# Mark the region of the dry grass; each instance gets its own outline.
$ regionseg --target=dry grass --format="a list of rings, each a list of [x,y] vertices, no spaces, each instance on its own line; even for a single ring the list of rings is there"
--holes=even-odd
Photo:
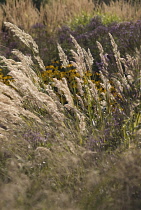
[[[1,9],[3,12],[3,20],[1,21],[9,21],[14,24],[18,26],[27,31],[29,31],[32,25],[37,24],[35,23],[40,22],[40,16],[39,12],[35,7],[32,2],[32,0],[23,0],[25,1],[19,0],[10,0],[6,1],[6,3],[7,4],[1,5]]]
[[[137,1],[134,2],[129,0],[130,1],[118,0],[116,1],[110,1],[110,3],[108,5],[103,2],[101,5],[101,8],[99,10],[100,14],[103,16],[105,15],[110,17],[111,16],[116,15],[120,21],[136,21],[140,19],[141,17],[141,10],[140,3],[137,3]]]
[[[50,2],[52,3],[46,4],[41,6],[40,12],[36,9],[32,2],[32,0],[24,0],[26,1],[18,0],[8,0],[5,5],[1,5],[1,25],[3,21],[9,21],[16,25],[21,27],[28,32],[29,32],[31,26],[37,23],[43,23],[47,26],[47,30],[51,32],[54,31],[60,26],[64,23],[72,18],[77,14],[77,15],[83,13],[81,12],[92,13],[94,8],[94,3],[93,5],[92,0],[91,1],[85,0],[79,1],[81,2],[69,0],[54,0]]]
[[[42,6],[40,11],[41,15],[41,22],[44,22],[51,31],[54,31],[63,24],[69,21],[74,18],[74,17],[82,14],[82,12],[89,14],[93,13],[95,6],[92,1],[93,0],[83,0],[79,1],[67,0],[54,0],[49,4],[44,5],[46,6]]]
[[[136,81],[136,78],[140,77],[140,71],[135,71],[129,70],[129,67],[133,69],[139,66],[139,56],[133,57],[127,55],[127,59],[121,58],[116,44],[111,34],[109,33],[117,67],[117,72],[109,72],[108,67],[109,63],[104,59],[103,48],[97,41],[100,52],[101,60],[103,63],[103,67],[100,72],[101,82],[101,86],[105,91],[101,93],[97,91],[95,85],[92,85],[90,78],[84,75],[88,72],[90,73],[93,65],[93,59],[90,51],[86,52],[83,48],[81,48],[74,38],[71,35],[72,41],[77,51],[72,50],[74,62],[70,61],[76,68],[80,79],[77,77],[75,78],[78,89],[74,89],[74,94],[70,89],[68,82],[64,77],[61,81],[55,78],[51,84],[52,88],[57,88],[57,92],[54,92],[53,98],[48,94],[49,90],[49,86],[44,85],[41,80],[34,71],[38,67],[34,68],[34,64],[30,56],[26,56],[17,50],[12,51],[20,61],[16,62],[11,59],[7,59],[3,56],[1,56],[1,63],[5,63],[10,72],[9,73],[14,79],[10,81],[10,85],[14,88],[15,93],[11,96],[13,100],[17,101],[18,97],[21,102],[17,104],[21,108],[26,108],[25,115],[27,110],[39,117],[43,114],[48,114],[58,126],[61,125],[62,127],[66,118],[64,114],[66,109],[69,111],[71,110],[75,116],[78,131],[85,130],[86,134],[90,129],[85,127],[85,123],[92,124],[93,120],[97,126],[101,121],[101,130],[105,122],[103,115],[103,108],[106,108],[106,113],[111,116],[111,113],[115,103],[119,103],[119,113],[123,110],[124,114],[129,116],[132,111],[138,104],[140,93],[133,104],[130,104],[130,95],[133,90],[138,92],[137,88],[141,81]],[[31,48],[33,53],[32,57],[41,71],[46,70],[39,55],[38,47],[31,36],[22,31],[15,25],[6,22],[5,25],[14,32],[17,37],[29,48]],[[10,97],[10,90],[8,86],[2,84],[3,91],[0,93],[5,94],[3,97]],[[112,87],[110,83],[110,79],[112,81],[117,95],[123,99],[118,101],[111,91],[112,91]],[[67,57],[59,45],[61,59],[66,62]],[[122,100],[125,100],[126,105],[122,104]],[[58,101],[63,97],[65,98],[65,102],[62,100]],[[124,64],[125,70],[122,69]],[[6,86],[7,88],[7,96],[6,93]],[[58,100],[53,100],[58,97]],[[77,105],[81,103],[81,106]]]
[[[122,0],[116,1],[111,1],[109,5],[107,5],[104,3],[99,4],[95,3],[91,0],[83,0],[79,1],[67,0],[54,0],[45,5],[41,5],[40,12],[36,9],[31,0],[24,0],[26,1],[18,0],[8,0],[5,5],[0,5],[0,25],[1,27],[4,21],[9,21],[27,31],[28,33],[30,30],[32,25],[39,23],[45,24],[47,27],[47,31],[52,33],[56,31],[61,26],[66,23],[71,25],[74,21],[79,23],[79,18],[81,19],[84,14],[90,18],[94,16],[99,15],[105,18],[109,19],[114,16],[118,17],[118,21],[123,21],[138,20],[140,17],[140,13],[141,7],[136,3],[132,4],[130,1],[128,2]]]
[[[71,35],[71,37],[76,49],[72,51],[74,60],[73,63],[78,69],[82,67],[78,77],[75,78],[78,91],[69,89],[69,85],[65,77],[61,80],[56,79],[48,85],[43,84],[42,80],[36,69],[44,71],[43,63],[38,52],[38,48],[36,44],[30,36],[11,23],[4,23],[27,46],[31,48],[32,56],[26,55],[17,50],[12,51],[18,58],[17,62],[11,59],[7,59],[3,56],[0,56],[2,67],[6,66],[9,70],[9,74],[14,78],[10,82],[10,86],[0,83],[0,142],[2,146],[0,150],[1,165],[0,166],[0,192],[2,196],[0,203],[0,208],[4,210],[8,208],[14,209],[44,209],[55,210],[106,209],[120,209],[121,205],[123,209],[134,203],[137,208],[140,204],[140,199],[132,197],[140,196],[140,161],[140,151],[138,153],[139,141],[137,145],[136,142],[140,137],[140,125],[141,121],[140,110],[140,55],[138,51],[134,57],[127,55],[126,59],[121,58],[118,48],[111,34],[109,34],[116,62],[115,72],[108,72],[109,61],[104,58],[104,51],[101,44],[97,42],[103,67],[100,72],[101,82],[101,86],[106,90],[101,93],[92,82],[90,78],[84,74],[92,69],[93,59],[89,50],[87,53],[76,41]],[[104,138],[104,144],[108,143],[110,138],[121,138],[119,133],[113,136],[117,125],[113,123],[115,118],[122,114],[126,119],[120,123],[120,131],[123,139],[116,152],[109,148],[109,154],[103,151],[100,142],[101,138]],[[111,91],[110,80],[112,80],[116,91],[124,100],[117,100],[113,96]],[[93,148],[87,149],[86,144],[90,138],[97,140]],[[67,59],[63,51],[59,46],[62,60]],[[106,136],[107,122],[111,132]],[[115,102],[116,109],[111,109],[115,108],[111,102]],[[64,104],[63,98],[66,99]],[[127,151],[122,154],[122,151]],[[134,90],[134,97],[132,94]],[[117,85],[120,84],[121,88]]]

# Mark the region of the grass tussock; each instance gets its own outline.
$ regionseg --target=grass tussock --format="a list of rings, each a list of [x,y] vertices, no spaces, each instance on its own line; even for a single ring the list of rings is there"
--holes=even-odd
[[[59,42],[57,46],[61,65],[59,67],[56,60],[53,65],[46,68],[40,54],[39,47],[31,36],[14,24],[9,22],[4,22],[5,29],[14,35],[16,40],[21,42],[24,49],[27,48],[27,52],[17,49],[12,50],[13,57],[0,56],[0,63],[1,67],[0,74],[0,142],[1,146],[0,151],[0,190],[1,196],[0,209],[31,209],[68,210],[115,209],[119,210],[130,209],[140,209],[141,204],[140,197],[140,176],[141,110],[140,98],[141,82],[141,66],[140,53],[139,48],[135,50],[133,55],[127,54],[123,57],[118,48],[116,41],[111,33],[107,33],[112,52],[112,60],[105,51],[105,49],[98,39],[95,46],[99,53],[99,71],[93,72],[95,58],[89,49],[83,49],[73,35],[69,35],[74,48],[70,49],[71,57],[68,56],[65,50]],[[47,5],[48,8],[57,3]],[[3,69],[8,73],[3,75]],[[60,9],[64,4],[60,5]]]

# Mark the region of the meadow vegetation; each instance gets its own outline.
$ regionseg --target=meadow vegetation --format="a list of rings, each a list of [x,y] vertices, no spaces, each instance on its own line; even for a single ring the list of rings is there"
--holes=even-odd
[[[140,174],[141,150],[141,61],[140,42],[141,38],[140,3],[133,3],[120,0],[107,3],[96,3],[86,0],[79,1],[65,0],[48,1],[45,5],[41,4],[40,11],[35,7],[31,0],[11,0],[0,6],[1,19],[0,24],[1,29],[0,48],[1,53],[0,58],[0,162],[0,209],[5,210],[9,208],[13,210],[43,209],[52,210],[99,210],[103,209],[108,210],[131,210],[140,209],[141,203],[140,199],[141,193],[141,179]]]

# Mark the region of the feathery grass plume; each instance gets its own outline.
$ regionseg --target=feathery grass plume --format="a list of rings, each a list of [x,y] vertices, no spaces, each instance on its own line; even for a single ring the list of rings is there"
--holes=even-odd
[[[35,61],[36,60],[39,65],[39,66],[42,71],[46,71],[45,65],[44,65],[43,61],[39,55],[35,56],[34,54]]]
[[[60,101],[58,96],[57,95],[54,91],[52,86],[50,85],[45,85],[45,89],[50,97],[53,99],[57,106],[59,110],[63,112],[64,110],[64,108]]]
[[[106,101],[107,98],[108,102],[110,100],[114,100],[114,98],[111,92],[112,87],[110,83],[109,79],[108,79],[103,75],[102,71],[100,71],[100,75],[101,79],[103,82],[104,83],[100,83],[103,88],[104,88],[105,92],[103,94]]]
[[[33,70],[32,67],[33,69],[34,64],[31,58],[31,56],[27,56],[23,54],[23,53],[18,50],[13,50],[12,53],[17,56],[20,60],[22,62],[18,62],[16,63],[18,68],[22,69],[22,72],[25,73],[25,74],[39,89],[41,81],[39,77],[37,75]]]
[[[93,101],[92,95],[90,89],[88,85],[88,83],[84,86],[85,90],[84,89],[85,94],[84,101],[86,105],[88,108],[88,110],[90,106],[91,108],[92,99]]]
[[[29,90],[33,89],[32,90],[36,91],[38,90],[36,86],[35,85],[30,78],[31,75],[28,73],[27,72],[27,65],[25,66],[23,66],[21,62],[15,62],[15,61],[11,59],[6,59],[4,56],[0,56],[1,60],[1,62],[5,63],[10,72],[9,73],[10,76],[14,79],[9,82],[14,88],[18,90],[21,95],[23,95],[28,94]],[[27,58],[27,64],[29,61],[28,56]],[[28,70],[30,71],[31,70],[28,66]],[[23,59],[25,58],[24,56]],[[34,75],[34,72],[33,73]]]
[[[103,95],[106,102],[110,102],[107,104],[110,105],[109,103],[111,102],[108,100],[115,100],[115,99],[112,93],[111,92],[112,87],[111,85],[108,76],[109,78],[108,66],[108,62],[106,58],[106,55],[104,55],[104,51],[102,46],[100,42],[99,44],[98,40],[96,43],[97,43],[98,48],[100,52],[100,56],[102,64],[102,68],[100,72],[100,77],[102,81],[102,83],[100,83],[103,88],[104,88],[105,92],[102,93],[102,95]]]
[[[123,68],[122,67],[121,62],[120,51],[119,53],[118,48],[117,44],[116,44],[114,39],[112,35],[109,33],[111,43],[113,48],[112,48],[116,62],[117,66],[119,70],[120,75],[123,76],[124,74]]]
[[[117,44],[115,42],[112,35],[109,33],[110,38],[111,42],[113,48],[112,48],[114,53],[114,57],[115,57],[118,70],[117,74],[118,78],[118,79],[121,83],[121,84],[128,92],[131,88],[131,87],[128,81],[122,66],[122,62],[123,63],[125,64],[125,60],[124,59],[120,57],[120,52],[118,50]]]
[[[77,87],[78,91],[81,96],[84,96],[83,86],[84,82],[82,79],[82,78],[75,77],[75,79],[77,83]]]
[[[44,71],[46,70],[42,60],[41,59],[39,55],[39,50],[38,46],[31,36],[23,31],[23,30],[20,29],[15,25],[9,22],[4,22],[4,25],[9,28],[13,33],[14,31],[15,36],[19,38],[21,42],[25,44],[27,47],[31,49],[35,60],[36,60],[39,65],[40,68]]]
[[[59,124],[63,124],[64,116],[58,109],[56,104],[52,98],[48,95],[47,94],[40,91],[41,89],[39,84],[39,80],[35,73],[32,69],[32,61],[30,57],[26,56],[24,56],[21,52],[17,51],[14,51],[15,55],[16,53],[20,59],[24,61],[20,62],[15,62],[15,61],[11,59],[7,59],[3,56],[0,57],[2,63],[5,63],[10,72],[8,74],[12,76],[13,80],[9,82],[10,84],[17,92],[22,98],[23,104],[24,107],[25,105],[27,110],[28,109],[35,114],[41,115],[40,114],[40,112],[44,111],[50,114],[55,122]]]
[[[13,124],[17,122],[18,122],[20,126],[21,122],[23,125],[23,121],[21,117],[19,116],[22,116],[30,118],[37,121],[37,122],[41,123],[40,117],[39,119],[36,115],[35,115],[29,111],[24,109],[23,106],[23,99],[15,90],[10,87],[6,85],[1,82],[0,83],[0,105],[1,109],[0,110],[1,121],[2,123],[5,122],[7,127],[9,127]]]
[[[83,50],[72,35],[70,35],[70,36],[75,47],[77,51],[77,53],[73,50],[71,50],[71,52],[75,61],[76,62],[72,61],[71,60],[72,65],[76,67],[77,71],[80,75],[82,77],[84,76],[85,72],[90,71],[92,70],[93,58],[90,52],[90,50],[88,50],[88,54],[84,49]]]
[[[125,69],[124,70],[127,80],[129,83],[130,85],[132,83],[134,79],[133,76],[133,71],[130,70],[131,64],[131,63],[133,60],[133,59],[130,55],[126,54],[126,60],[125,58],[121,58],[121,62],[123,63]]]
[[[127,75],[127,79],[130,85],[134,83],[133,82],[137,81],[135,82],[139,84],[136,86],[139,86],[141,90],[141,88],[140,84],[141,86],[140,80],[141,82],[141,75],[140,60],[140,52],[137,48],[135,51],[135,56],[131,56],[128,54],[126,54],[126,59],[123,59],[122,61],[125,67],[125,74]]]
[[[78,100],[78,105],[80,101],[80,103],[82,107],[83,110],[83,106],[88,107],[88,110],[90,105],[91,107],[92,97],[93,99],[91,91],[88,85],[89,82],[86,83],[88,84],[84,84],[84,82],[82,78],[75,77],[75,79],[77,83],[77,89],[78,93],[77,96],[76,96]],[[83,104],[82,101],[82,97],[83,99]],[[79,97],[78,95],[79,93],[80,95]]]
[[[106,55],[104,55],[104,51],[102,46],[100,42],[96,41],[100,54],[100,56],[102,64],[102,69],[103,73],[107,76],[109,75],[108,70],[108,63],[106,57]]]
[[[85,110],[87,114],[89,117],[89,121],[92,121],[93,117],[93,107],[92,109],[93,103],[93,98],[94,94],[96,97],[95,97],[97,109],[95,110],[99,110],[99,105],[97,102],[98,97],[99,99],[98,92],[95,88],[95,90],[92,94],[92,89],[93,88],[89,87],[89,80],[87,76],[85,74],[92,71],[93,60],[94,60],[91,54],[89,48],[87,53],[81,46],[80,46],[72,35],[70,35],[70,36],[75,47],[77,52],[76,52],[73,50],[71,50],[73,57],[75,61],[71,61],[72,65],[76,67],[76,71],[79,73],[80,77],[81,78],[75,77],[75,78],[77,86],[77,95],[79,95],[81,97],[76,96],[76,100],[78,100],[78,102],[77,104],[81,103],[81,106],[86,108]],[[83,104],[81,99],[79,98],[83,99]],[[79,105],[78,108],[79,110]],[[93,87],[94,89],[94,86]]]
[[[85,110],[84,102],[83,101],[81,96],[77,94],[76,95],[78,101],[78,105],[79,103],[83,111]]]
[[[6,63],[7,66],[10,71],[9,75],[10,74],[14,79],[10,84],[11,85],[24,97],[24,100],[28,100],[29,103],[28,97],[30,97],[34,100],[37,102],[36,106],[39,102],[39,107],[41,107],[49,112],[56,122],[62,122],[63,120],[63,114],[59,113],[56,105],[52,98],[47,95],[47,94],[39,92],[38,88],[35,85],[39,83],[39,79],[38,78],[33,71],[31,67],[33,63],[30,56],[24,56],[21,52],[17,51],[13,51],[14,54],[18,56],[18,58],[22,60],[22,64],[21,62],[16,62],[10,59],[7,59],[1,56],[2,62]],[[44,67],[41,69],[45,70],[43,62],[41,64],[41,60],[39,56],[36,55],[39,53],[38,47],[37,45],[29,34],[27,34],[23,31],[13,24],[6,22],[5,21],[5,25],[10,28],[21,41],[27,46],[33,50],[33,54],[35,54],[34,58]]]
[[[70,107],[74,107],[74,103],[71,92],[70,92],[67,82],[68,81],[64,78],[61,79],[63,80],[58,80],[55,78],[53,78],[53,86],[58,88],[58,93],[61,95],[59,96],[64,95],[69,106]],[[66,106],[65,104],[64,106]]]
[[[65,69],[69,64],[69,62],[67,58],[67,57],[62,48],[58,43],[57,46],[59,53],[60,61],[62,61],[62,65]]]
[[[124,75],[122,76],[118,74],[119,77],[118,78],[120,81],[123,87],[128,90],[132,89],[132,84],[136,77],[137,77],[136,72],[137,74],[136,70],[135,72],[132,70],[131,69],[135,68],[135,65],[137,65],[137,61],[138,63],[137,58],[135,62],[135,58],[130,56],[131,55],[126,54],[126,59],[124,58],[120,58],[121,62],[124,66]]]
[[[84,133],[86,129],[86,120],[84,115],[77,113],[77,116],[79,120],[79,124],[80,134],[84,134]],[[82,142],[81,141],[81,143],[82,143]]]
[[[26,33],[15,25],[9,22],[4,22],[4,25],[9,28],[13,33],[14,31],[15,36],[19,38],[22,42],[23,43],[29,48],[32,49],[35,54],[38,54],[39,52],[38,46],[30,35]]]
[[[86,126],[85,119],[84,115],[80,112],[74,104],[74,101],[72,95],[68,86],[67,80],[64,78],[61,79],[63,80],[58,80],[55,78],[53,78],[53,82],[54,81],[52,85],[57,88],[58,88],[58,92],[60,95],[61,96],[63,95],[65,98],[67,102],[67,104],[64,104],[64,106],[68,111],[72,111],[75,115],[79,121],[78,123],[80,132],[80,134],[84,133]],[[82,144],[82,139],[81,142]]]
[[[140,86],[140,54],[137,49],[135,56],[131,57],[130,55],[126,54],[126,58],[121,58],[119,53],[115,52],[117,51],[117,46],[115,47],[116,44],[113,40],[112,36],[109,37],[111,37],[111,41],[116,60],[117,63],[119,61],[120,66],[122,63],[124,67],[124,72],[117,64],[117,73],[112,74],[112,75],[111,79],[114,84],[117,94],[118,92],[118,97],[120,97],[117,101],[121,108],[123,113],[126,115],[127,119],[125,119],[123,125],[122,123],[122,128],[124,139],[125,147],[130,147],[130,143],[132,139],[133,131],[135,130],[134,123],[135,122],[139,120],[135,120],[139,117],[138,113],[140,112],[140,107],[139,109],[140,103],[140,90],[139,92]],[[118,56],[115,55],[117,54]]]
[[[1,100],[1,102],[8,103],[8,100],[11,100],[10,104],[12,102],[13,102],[18,106],[22,106],[22,99],[20,95],[13,89],[9,86],[5,85],[4,83],[0,82],[0,93],[2,98],[3,96],[3,100]],[[6,102],[4,102],[4,98],[6,95]]]
[[[125,89],[125,90],[130,91],[131,88],[132,90],[130,83],[128,82],[130,81],[126,79],[128,78],[124,75],[121,80],[122,84]]]
[[[119,97],[120,95],[122,99],[123,93],[123,88],[122,84],[117,78],[113,77],[112,78],[113,83],[114,81],[114,85],[116,90],[119,95]]]
[[[88,80],[90,88],[90,90],[91,94],[93,98],[97,103],[99,101],[99,97],[98,90],[96,87],[95,83],[94,83],[90,80]]]
[[[86,64],[87,66],[87,70],[88,72],[92,72],[92,67],[94,59],[91,53],[89,48],[88,47],[88,52],[85,52],[87,51],[83,48],[82,48],[85,59]]]
[[[130,66],[132,67],[129,67],[134,69],[134,71],[132,71],[134,76],[134,80],[136,83],[136,87],[140,89],[139,96],[140,98],[141,96],[141,70],[140,63],[141,63],[140,59],[141,57],[140,52],[137,48],[136,51],[134,59],[132,61]],[[128,63],[128,60],[127,61]]]

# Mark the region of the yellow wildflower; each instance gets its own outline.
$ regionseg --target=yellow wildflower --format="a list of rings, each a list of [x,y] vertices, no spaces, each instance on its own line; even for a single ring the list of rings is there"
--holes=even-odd
[[[92,73],[91,72],[87,72],[86,71],[85,76],[90,77],[92,76]]]
[[[69,73],[75,73],[76,71],[76,69],[72,69],[67,72]]]
[[[74,65],[70,64],[66,66],[68,67],[66,68],[72,67]]]
[[[46,66],[46,69],[54,69],[54,66],[52,65],[48,65],[50,66]]]
[[[48,75],[49,74],[53,73],[52,72],[51,68],[50,70],[47,70]]]

